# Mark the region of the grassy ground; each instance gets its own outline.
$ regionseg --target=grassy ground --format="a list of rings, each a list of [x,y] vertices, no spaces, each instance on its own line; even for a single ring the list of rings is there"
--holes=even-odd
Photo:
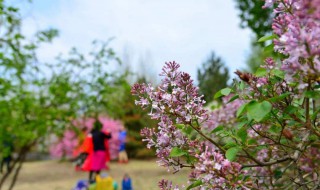
[[[50,160],[52,161],[27,162],[23,167],[14,190],[70,190],[75,184],[78,179],[87,179],[88,174],[84,172],[76,172],[70,162],[60,162]],[[132,160],[127,164],[119,164],[113,161],[110,165],[111,170],[107,172],[120,184],[122,178],[124,173],[128,173],[131,177],[133,184],[134,190],[154,190],[159,189],[156,184],[163,178],[172,180],[177,184],[184,184],[188,171],[183,171],[174,175],[167,172],[165,168],[158,167],[154,160],[144,161],[136,160]],[[2,189],[8,189],[6,187]]]

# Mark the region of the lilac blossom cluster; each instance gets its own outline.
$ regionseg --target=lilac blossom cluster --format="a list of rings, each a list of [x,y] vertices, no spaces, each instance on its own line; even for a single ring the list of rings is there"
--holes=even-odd
[[[222,154],[206,146],[205,150],[201,150],[201,154],[195,156],[198,158],[198,162],[195,167],[195,169],[190,177],[191,177],[191,180],[201,180],[204,189],[228,189],[237,188],[248,189],[244,181],[240,180],[240,175],[246,173],[243,171],[241,171],[241,165],[235,162],[231,162],[224,158]]]
[[[188,135],[183,133],[183,129],[190,127],[199,133],[205,136],[201,131],[204,131],[202,125],[208,121],[209,117],[208,112],[203,108],[204,100],[198,94],[198,90],[193,85],[189,75],[178,70],[179,64],[172,62],[168,62],[164,67],[161,74],[164,78],[159,86],[155,89],[149,84],[135,84],[132,89],[132,94],[140,97],[135,103],[143,108],[151,107],[150,116],[155,119],[159,120],[158,126],[158,130],[145,128],[140,132],[144,136],[149,148],[153,146],[156,148],[156,152],[160,165],[167,167],[171,166],[175,172],[184,167],[190,167],[193,171],[190,180],[199,180],[204,184],[200,185],[203,189],[212,187],[212,182],[215,181],[215,186],[225,187],[231,184],[220,184],[221,181],[228,181],[231,176],[236,177],[241,173],[240,168],[240,164],[229,162],[221,153],[208,148],[203,152],[204,144],[196,140],[191,140]],[[186,150],[189,157],[192,157],[197,160],[196,165],[184,162],[180,157],[171,157],[170,153],[175,146],[182,150]],[[163,180],[159,184],[161,189],[178,189],[178,186],[173,186],[171,182]],[[184,126],[178,129],[177,125]],[[209,181],[208,177],[213,177]],[[233,185],[238,184],[236,181]],[[211,170],[214,166],[215,170]]]
[[[132,94],[139,96],[139,100],[135,103],[143,108],[151,107],[151,110],[149,114],[151,118],[159,120],[157,131],[150,129],[145,129],[140,133],[147,138],[143,140],[148,142],[148,147],[156,146],[156,155],[160,158],[159,164],[167,167],[172,166],[175,171],[179,171],[183,165],[179,159],[172,158],[169,156],[173,147],[178,147],[185,150],[189,144],[194,144],[195,142],[190,140],[179,130],[177,128],[176,124],[189,125],[194,121],[203,121],[208,117],[206,110],[201,106],[205,103],[198,94],[196,89],[193,85],[189,75],[185,73],[178,71],[179,64],[172,62],[168,62],[164,67],[161,74],[164,78],[160,86],[155,89],[149,84],[135,84],[132,89]]]
[[[266,0],[265,8],[277,4],[277,8],[274,10],[277,15],[272,24],[273,32],[279,37],[275,39],[274,38],[275,50],[287,56],[287,58],[283,60],[282,69],[287,72],[286,78],[289,82],[291,81],[300,82],[301,89],[307,87],[306,77],[312,80],[317,80],[320,74],[320,0],[312,0],[308,1],[304,0]]]
[[[178,185],[173,185],[171,181],[166,180],[162,179],[163,180],[159,181],[158,185],[160,189],[161,190],[178,190],[180,189]]]
[[[238,99],[235,100],[229,103],[228,102],[233,95],[228,95],[228,96],[222,98],[223,103],[221,107],[210,112],[209,117],[205,124],[202,126],[209,131],[211,131],[220,125],[228,126],[230,124],[234,124],[236,120],[236,113],[238,109],[245,101]]]
[[[174,62],[166,63],[161,74],[164,78],[160,86],[155,89],[149,84],[135,84],[131,92],[140,98],[135,103],[144,108],[150,108],[150,117],[159,120],[158,129],[145,129],[141,132],[144,136],[149,148],[154,146],[161,165],[173,168],[175,172],[184,167],[189,167],[192,171],[189,177],[189,182],[198,189],[273,189],[277,187],[315,189],[320,188],[320,178],[317,172],[320,166],[319,159],[320,155],[319,146],[318,117],[317,98],[319,94],[320,72],[320,0],[266,0],[265,7],[271,7],[276,6],[275,11],[277,16],[274,20],[272,27],[276,36],[274,40],[275,50],[285,56],[278,65],[274,58],[267,58],[256,74],[235,71],[243,82],[235,83],[233,88],[225,90],[221,94],[225,95],[227,90],[232,93],[224,97],[222,106],[211,112],[207,111],[203,108],[204,102],[193,85],[189,75],[178,70],[179,65]],[[180,189],[168,181],[164,180],[159,183],[159,187],[164,190]]]

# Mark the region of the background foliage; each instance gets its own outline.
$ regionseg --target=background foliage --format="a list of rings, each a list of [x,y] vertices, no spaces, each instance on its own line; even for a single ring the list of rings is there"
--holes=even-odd
[[[222,61],[220,57],[218,57],[212,52],[208,58],[206,62],[203,63],[200,69],[198,69],[197,75],[199,90],[200,93],[204,95],[204,100],[207,102],[211,102],[213,99],[213,95],[221,89],[226,87],[228,83],[229,77],[229,72],[228,68],[224,66],[224,62]]]

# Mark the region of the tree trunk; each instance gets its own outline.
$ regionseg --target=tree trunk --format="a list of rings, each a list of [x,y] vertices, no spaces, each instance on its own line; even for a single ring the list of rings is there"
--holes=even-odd
[[[20,171],[24,162],[26,157],[26,152],[21,158],[21,160],[19,161],[17,169],[16,169],[12,180],[10,186],[8,190],[12,190],[16,182]]]
[[[15,160],[14,160],[12,165],[9,166],[10,170],[5,173],[2,177],[0,181],[0,190],[1,190],[4,183],[7,179],[13,170],[20,159],[23,152],[21,149],[18,155],[18,158]]]
[[[10,166],[10,170],[3,175],[0,181],[0,190],[1,190],[5,182],[8,178],[9,176],[16,167],[17,164],[19,164],[18,167],[15,172],[12,182],[10,186],[10,188],[13,188],[14,185],[20,170],[25,159],[26,155],[29,151],[31,147],[35,145],[36,141],[35,141],[27,145],[23,146],[20,150],[18,154],[18,155],[17,159],[12,162],[14,163]]]

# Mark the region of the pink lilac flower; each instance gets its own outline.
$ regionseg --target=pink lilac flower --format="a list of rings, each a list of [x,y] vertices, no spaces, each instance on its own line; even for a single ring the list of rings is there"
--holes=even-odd
[[[171,181],[165,180],[164,179],[162,180],[158,183],[158,185],[160,189],[161,190],[179,190],[179,186],[176,185],[174,186]]]
[[[213,110],[210,114],[208,119],[203,126],[205,130],[211,131],[220,125],[225,125],[232,124],[235,122],[236,118],[236,113],[238,109],[244,102],[243,100],[238,99],[232,102],[227,104],[227,103],[230,99],[233,96],[231,95],[230,95],[223,98],[223,102],[222,106],[217,109]]]
[[[275,11],[278,15],[274,20],[272,27],[274,32],[279,37],[274,40],[275,50],[283,54],[287,55],[287,58],[283,60],[281,68],[286,72],[286,79],[293,82],[297,79],[298,81],[303,80],[303,77],[312,76],[315,80],[320,74],[319,66],[320,44],[320,0],[314,0],[310,1],[300,0],[283,1],[277,0],[271,1],[267,0],[265,6],[271,6],[275,3],[278,5]],[[291,77],[295,75],[298,77]]]
[[[263,68],[266,68],[270,70],[274,68],[275,68],[276,65],[274,59],[270,57],[269,57],[265,59],[265,65],[260,66]]]
[[[241,165],[235,162],[231,162],[224,158],[224,156],[220,153],[207,147],[201,154],[196,156],[199,160],[195,168],[195,169],[191,175],[191,177],[195,177],[191,180],[201,180],[203,183],[202,188],[207,189],[229,189],[232,187],[236,188],[237,187],[241,187],[242,182],[238,181],[239,176],[245,173],[241,169]]]
[[[189,156],[194,156],[198,161],[190,176],[194,176],[194,180],[200,180],[204,182],[201,188],[212,187],[212,184],[217,187],[223,187],[228,183],[228,179],[232,175],[235,179],[244,172],[240,172],[241,165],[237,163],[227,161],[221,153],[214,151],[217,148],[211,145],[204,151],[203,149],[204,143],[189,139],[182,131],[178,129],[176,125],[182,125],[182,127],[193,127],[202,130],[209,130],[215,128],[218,123],[228,122],[232,122],[231,118],[234,119],[237,108],[243,103],[240,99],[226,105],[229,109],[225,109],[222,111],[209,116],[207,111],[203,107],[204,102],[198,94],[197,88],[193,86],[192,81],[189,75],[178,70],[180,66],[174,62],[168,62],[164,67],[161,74],[164,78],[159,86],[153,90],[150,85],[142,84],[137,84],[133,86],[132,93],[140,98],[135,102],[145,109],[147,105],[142,102],[150,102],[150,116],[155,119],[159,120],[158,126],[157,130],[151,129],[145,129],[140,133],[145,136],[144,140],[149,148],[153,146],[156,148],[156,154],[159,159],[158,163],[162,166],[173,168],[174,172],[179,171],[182,167],[180,158],[170,157],[171,150],[175,147],[188,151]],[[160,189],[169,189],[173,188],[172,183],[164,180],[159,183]],[[241,185],[241,182],[234,181],[232,185],[235,186]],[[223,99],[226,103],[231,97],[227,97]]]
[[[191,127],[188,125],[193,125],[193,122],[197,121],[200,123],[204,121],[208,118],[207,112],[203,107],[204,102],[201,96],[198,95],[197,88],[193,86],[193,82],[188,74],[180,71],[177,69],[181,66],[173,61],[165,64],[160,75],[163,76],[162,83],[157,88],[153,88],[150,84],[135,84],[132,88],[132,94],[138,96],[136,104],[144,108],[150,107],[150,117],[159,121],[157,130],[144,128],[141,133],[144,137],[143,141],[148,142],[147,147],[151,148],[153,145],[156,149],[156,154],[159,159],[158,163],[162,166],[173,169],[175,172],[181,170],[181,161],[177,158],[170,158],[170,152],[174,147],[178,147],[182,149],[186,149],[190,145],[196,149],[198,142],[193,140],[188,139],[186,135],[182,133],[182,131],[177,129],[176,125],[178,124],[187,127]],[[192,150],[188,150],[190,155],[196,152]]]
[[[261,77],[260,79],[259,77],[256,83],[256,86],[259,87],[260,87],[267,84],[268,82],[267,78],[265,77]]]

